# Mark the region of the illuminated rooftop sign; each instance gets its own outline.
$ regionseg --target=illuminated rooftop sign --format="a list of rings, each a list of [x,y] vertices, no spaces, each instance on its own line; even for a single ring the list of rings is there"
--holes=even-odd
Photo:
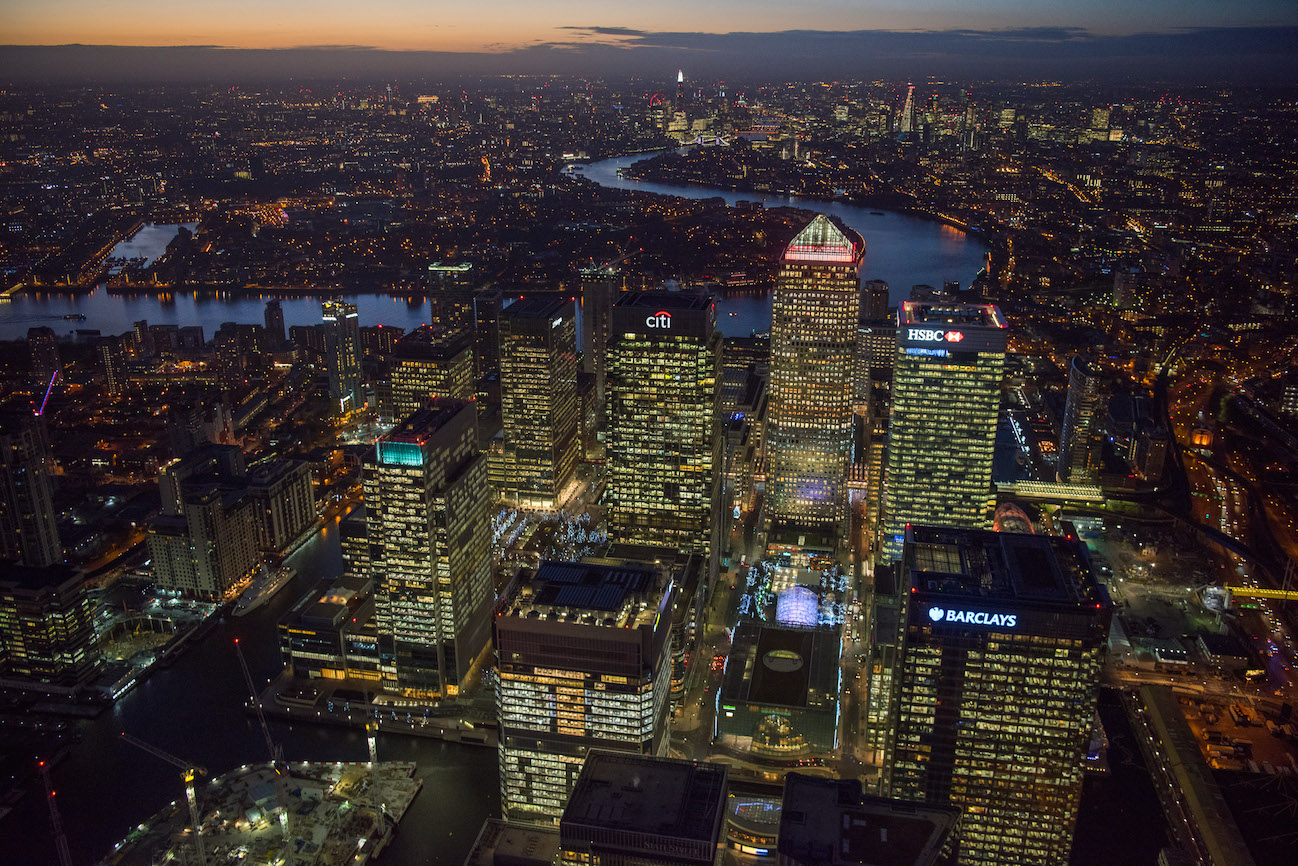
[[[961,331],[930,328],[911,327],[907,329],[906,340],[920,342],[937,342],[958,343],[966,339]]]
[[[670,329],[672,317],[670,312],[665,310],[661,310],[645,318],[645,323],[647,328],[662,329]]]
[[[936,607],[929,607],[928,616],[933,623],[961,624],[978,625],[1008,628],[1015,628],[1017,624],[1017,614],[991,613],[992,612]]]

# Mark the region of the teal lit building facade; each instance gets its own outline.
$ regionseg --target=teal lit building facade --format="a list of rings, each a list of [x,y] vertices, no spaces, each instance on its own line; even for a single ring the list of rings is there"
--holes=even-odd
[[[485,457],[477,451],[476,411],[472,402],[442,398],[410,416],[377,443],[374,456],[365,464],[364,479],[369,567],[373,578],[382,687],[419,701],[456,696],[489,638],[489,609],[492,598],[489,515],[490,498]]]

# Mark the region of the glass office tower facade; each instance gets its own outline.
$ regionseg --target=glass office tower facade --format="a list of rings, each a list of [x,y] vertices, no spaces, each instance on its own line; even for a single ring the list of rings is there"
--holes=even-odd
[[[893,382],[881,551],[886,562],[899,558],[906,524],[930,524],[974,528],[989,528],[992,508],[992,465],[1005,355],[1007,325],[999,309],[992,305],[938,304],[910,301],[900,304]]]
[[[1069,365],[1069,380],[1058,455],[1058,481],[1079,483],[1093,482],[1098,478],[1102,443],[1100,429],[1106,407],[1103,399],[1102,382],[1097,370],[1083,358],[1074,356]]]
[[[1069,858],[1111,614],[1110,601],[1096,580],[1084,545],[1064,538],[962,529],[913,526],[907,529],[901,565],[902,603],[900,666],[894,712],[895,748],[888,766],[891,797],[962,808],[959,864],[1065,864]]]
[[[767,512],[778,522],[839,531],[846,517],[846,480],[852,442],[852,390],[860,294],[858,274],[864,247],[820,214],[796,236],[785,251],[773,295],[772,307],[767,492]]]
[[[356,305],[347,302],[331,300],[322,303],[322,316],[324,325],[325,359],[329,377],[330,396],[334,414],[340,417],[360,408],[363,403],[359,321]]]
[[[386,689],[420,700],[455,696],[487,643],[492,595],[489,514],[490,497],[485,456],[477,451],[476,410],[471,402],[442,398],[410,416],[377,443],[375,453],[365,464],[364,489],[371,572],[374,578],[382,681]]]
[[[0,408],[0,558],[32,566],[46,566],[62,562],[63,555],[53,502],[49,449],[46,438],[43,418],[18,407]]]
[[[557,825],[589,750],[595,748],[663,757],[669,743],[672,608],[675,590],[665,571],[652,565],[542,562],[536,571],[523,570],[500,595],[492,622],[498,677],[499,756],[502,808],[505,819]]]
[[[505,464],[505,497],[525,507],[559,508],[573,489],[579,452],[575,307],[572,299],[552,294],[524,297],[506,307],[499,313],[501,405]]]
[[[708,557],[715,549],[719,486],[718,378],[720,363],[720,335],[715,332],[715,305],[708,294],[652,291],[623,293],[613,311],[613,333],[608,350],[609,430],[607,444],[609,527],[616,541],[665,547]]]

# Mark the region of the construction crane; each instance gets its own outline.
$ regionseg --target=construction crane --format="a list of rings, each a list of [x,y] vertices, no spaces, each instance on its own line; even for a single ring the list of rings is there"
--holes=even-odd
[[[199,866],[206,866],[207,860],[202,836],[200,819],[196,795],[195,782],[196,776],[208,774],[204,768],[175,756],[122,731],[121,736],[125,741],[158,758],[179,768],[182,772],[194,835],[194,844]]]
[[[44,782],[51,823],[54,834],[56,847],[59,858],[60,866],[73,866],[65,832],[62,826],[62,820],[55,801],[55,791],[52,786],[47,762],[43,760],[38,760],[38,767]]]
[[[272,737],[247,664],[238,639],[234,641],[236,651],[241,667],[269,754],[275,778],[275,786],[278,804],[280,808],[280,823],[283,834],[286,839],[290,836],[289,825],[288,767],[283,759],[282,747],[275,743]]]

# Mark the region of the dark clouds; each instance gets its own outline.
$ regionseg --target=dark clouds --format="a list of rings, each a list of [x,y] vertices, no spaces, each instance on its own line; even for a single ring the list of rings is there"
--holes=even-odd
[[[1265,84],[1294,84],[1298,70],[1298,27],[1223,27],[1111,36],[1072,27],[1039,27],[999,30],[891,31],[787,31],[768,33],[649,32],[622,27],[573,25],[561,29],[573,37],[497,53],[401,52],[354,46],[319,46],[271,50],[204,47],[0,46],[0,79],[12,82],[145,81],[249,82],[282,79],[426,79],[460,75],[537,73],[666,76],[679,66],[691,77],[728,79],[921,78],[927,75],[1114,80],[1132,78],[1208,83],[1219,81]]]

